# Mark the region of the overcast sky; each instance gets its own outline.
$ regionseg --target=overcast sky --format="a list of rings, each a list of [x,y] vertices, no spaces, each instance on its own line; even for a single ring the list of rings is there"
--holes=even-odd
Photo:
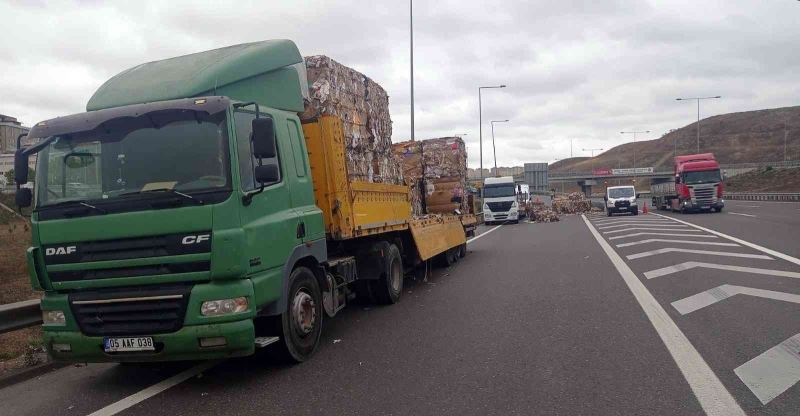
[[[478,166],[478,85],[508,84],[505,90],[484,90],[484,167],[491,165],[490,120],[511,119],[510,123],[496,126],[498,164],[509,166],[570,156],[570,138],[574,138],[574,156],[588,155],[582,148],[609,148],[632,139],[618,134],[622,130],[652,130],[646,138],[658,138],[666,131],[689,124],[697,117],[694,103],[674,101],[677,96],[722,95],[723,99],[703,102],[702,116],[800,104],[800,2],[788,0],[646,1],[417,0],[414,7],[415,27],[416,139],[466,134],[470,167]],[[0,48],[0,113],[15,116],[27,125],[58,116],[84,111],[86,101],[107,78],[135,64],[245,42],[278,38],[294,39],[304,55],[325,54],[372,77],[389,91],[395,141],[408,140],[410,124],[408,2],[395,0],[177,1],[0,1],[2,21]]]

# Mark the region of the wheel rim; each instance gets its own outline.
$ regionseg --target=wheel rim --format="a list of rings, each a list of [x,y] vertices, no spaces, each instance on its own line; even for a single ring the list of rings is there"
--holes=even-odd
[[[402,278],[402,274],[399,261],[395,259],[392,263],[390,269],[391,276],[390,277],[390,281],[391,289],[395,292],[399,292],[401,289]]]
[[[296,292],[292,302],[292,324],[296,333],[301,336],[305,336],[309,334],[313,331],[316,324],[316,305],[312,296],[303,288]]]

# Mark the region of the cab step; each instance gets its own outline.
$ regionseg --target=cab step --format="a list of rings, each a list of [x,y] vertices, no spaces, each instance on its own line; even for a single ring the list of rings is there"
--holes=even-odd
[[[281,338],[278,337],[256,337],[255,340],[255,347],[258,348],[263,348],[268,346],[276,342]]]

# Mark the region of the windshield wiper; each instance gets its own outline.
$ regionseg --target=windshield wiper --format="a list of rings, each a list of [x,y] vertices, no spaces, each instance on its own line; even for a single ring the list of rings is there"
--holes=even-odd
[[[108,211],[104,209],[88,203],[84,200],[69,200],[45,205],[38,208],[62,207],[72,205],[80,205],[93,210],[99,213],[107,215]]]
[[[119,196],[123,196],[136,195],[150,193],[164,193],[178,196],[191,201],[198,205],[202,205],[205,203],[202,200],[185,193],[169,188],[160,188],[143,191],[137,191],[120,194]]]

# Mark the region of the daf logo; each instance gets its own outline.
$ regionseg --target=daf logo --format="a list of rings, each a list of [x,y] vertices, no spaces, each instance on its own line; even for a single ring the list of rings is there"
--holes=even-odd
[[[182,238],[181,243],[184,245],[198,244],[209,240],[210,238],[210,234],[203,234],[201,235],[189,235]]]
[[[47,256],[58,255],[66,255],[75,253],[77,250],[77,246],[68,246],[64,247],[56,247],[46,248],[45,253]]]

